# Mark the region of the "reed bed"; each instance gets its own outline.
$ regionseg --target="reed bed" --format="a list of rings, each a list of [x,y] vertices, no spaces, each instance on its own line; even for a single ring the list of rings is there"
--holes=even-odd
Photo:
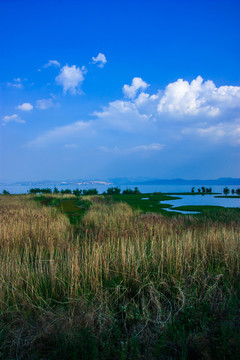
[[[65,323],[80,321],[84,327],[90,327],[95,335],[99,334],[112,327],[115,321],[121,322],[126,335],[132,339],[143,336],[150,328],[155,335],[183,311],[204,302],[214,311],[225,308],[230,299],[238,298],[240,261],[239,222],[230,223],[216,222],[191,216],[165,217],[159,214],[142,214],[131,209],[126,203],[103,203],[100,197],[91,197],[92,205],[89,211],[83,216],[80,226],[74,230],[66,216],[53,208],[41,206],[32,200],[30,196],[0,196],[1,231],[0,236],[0,306],[1,317],[5,314],[18,314],[25,318],[32,314],[47,314],[50,319],[62,318],[61,308],[68,314],[63,318]]]

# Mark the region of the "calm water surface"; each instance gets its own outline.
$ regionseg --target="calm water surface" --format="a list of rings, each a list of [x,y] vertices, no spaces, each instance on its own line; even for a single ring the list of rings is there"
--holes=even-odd
[[[180,195],[181,199],[162,201],[161,200],[161,204],[169,204],[173,206],[172,210],[174,210],[174,207],[193,205],[200,206],[216,206],[229,207],[236,208],[240,207],[240,198],[230,198],[227,196],[223,197],[225,198],[218,198],[213,196],[215,195]]]

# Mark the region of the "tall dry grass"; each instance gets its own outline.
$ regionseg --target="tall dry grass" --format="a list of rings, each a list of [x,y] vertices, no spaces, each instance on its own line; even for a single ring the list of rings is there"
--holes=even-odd
[[[136,213],[125,203],[105,204],[95,197],[91,198],[94,203],[84,216],[77,235],[73,231],[66,216],[52,208],[39,206],[27,196],[0,196],[1,231],[0,236],[0,309],[4,312],[11,310],[25,311],[41,308],[52,309],[60,303],[75,307],[82,298],[108,307],[109,311],[115,308],[127,309],[128,317],[137,312],[140,320],[162,323],[166,322],[172,314],[180,311],[194,294],[195,299],[214,299],[218,302],[223,296],[222,287],[223,281],[228,284],[228,291],[234,291],[234,284],[239,278],[239,252],[240,248],[239,237],[239,225],[234,225],[208,221],[202,222],[192,217],[167,218],[161,215]]]

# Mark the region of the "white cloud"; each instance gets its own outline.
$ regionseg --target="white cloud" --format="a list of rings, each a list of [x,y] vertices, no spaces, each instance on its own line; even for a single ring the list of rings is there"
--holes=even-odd
[[[45,110],[50,108],[54,106],[54,104],[51,98],[49,99],[41,99],[37,101],[36,106],[39,110]]]
[[[91,122],[89,122],[77,121],[77,122],[64,126],[54,128],[53,130],[50,130],[46,132],[42,135],[31,141],[27,144],[27,146],[32,147],[44,147],[48,144],[61,141],[69,137],[76,135],[81,135],[81,133],[84,137],[86,135],[86,131],[84,130],[89,130],[91,126]]]
[[[63,91],[65,95],[68,91],[72,94],[79,94],[81,93],[80,86],[84,79],[84,76],[83,76],[86,72],[86,68],[83,66],[81,69],[75,65],[70,66],[66,65],[65,66],[61,68],[59,75],[56,77],[56,81],[59,85],[63,86]]]
[[[217,88],[212,81],[203,81],[202,77],[200,75],[190,83],[179,78],[176,82],[170,84],[166,87],[163,95],[159,103],[158,108],[159,114],[169,113],[175,117],[180,116],[187,116],[206,115],[211,117],[215,117],[221,114],[224,110],[240,106],[240,87],[234,86],[224,86]]]
[[[74,149],[78,148],[78,145],[76,144],[65,144],[64,147],[68,149]]]
[[[164,90],[158,90],[154,95],[142,91],[137,94],[138,90],[149,86],[141,78],[139,82],[133,79],[131,86],[124,86],[131,98],[118,100],[111,102],[100,110],[93,113],[96,119],[87,123],[79,122],[51,130],[47,132],[30,143],[32,145],[43,145],[61,140],[66,144],[74,143],[75,132],[87,134],[94,131],[98,133],[99,139],[106,134],[109,139],[115,136],[121,138],[125,143],[129,143],[129,139],[132,133],[139,144],[144,144],[147,138],[150,145],[140,145],[123,150],[128,153],[140,151],[157,151],[163,148],[162,143],[167,144],[180,143],[185,139],[191,143],[191,136],[195,141],[205,138],[207,142],[216,141],[229,144],[239,144],[240,122],[236,120],[240,105],[239,99],[240,95],[240,87],[234,86],[222,86],[217,88],[212,81],[204,81],[200,76],[191,82],[180,80],[167,85]],[[118,148],[111,150],[107,147],[101,147],[101,151],[120,153],[124,151]],[[82,131],[86,126],[87,131]],[[105,146],[109,143],[107,139]],[[41,108],[41,103],[37,104]],[[69,90],[68,86],[65,91]]]
[[[11,87],[19,88],[23,88],[22,81],[21,83],[21,78],[15,78],[14,77],[13,82],[8,82],[7,85]]]
[[[51,67],[52,66],[56,67],[60,67],[60,63],[56,60],[49,60],[48,63],[43,66],[45,68]]]
[[[238,133],[239,126],[236,125],[235,120],[239,113],[240,103],[240,87],[236,86],[226,86],[216,87],[212,80],[204,81],[200,76],[190,82],[180,79],[175,82],[168,84],[164,90],[159,90],[154,94],[149,94],[145,92],[140,92],[137,96],[137,90],[145,88],[149,85],[141,79],[137,81],[133,79],[131,86],[125,84],[122,91],[130,97],[126,100],[118,100],[111,102],[100,111],[96,111],[92,114],[98,117],[97,123],[101,124],[102,128],[114,129],[137,134],[158,134],[159,138],[164,137],[168,141],[182,141],[189,131],[199,137],[206,133],[212,134],[205,138],[209,141],[215,138],[223,142],[232,138],[233,143],[239,142],[233,132]],[[228,128],[224,126],[218,124],[228,123]]]
[[[97,116],[101,121],[102,126],[108,127],[131,132],[141,131],[142,127],[147,123],[150,117],[149,114],[141,114],[138,110],[135,104],[129,101],[124,101],[118,100],[110,103],[107,107],[103,107],[103,110],[99,112],[94,112],[93,115]]]
[[[106,153],[120,153],[120,149],[116,146],[112,149],[109,148],[105,146],[99,146],[98,149],[103,152]]]
[[[162,144],[157,143],[153,143],[149,145],[140,145],[136,146],[129,150],[131,150],[131,152],[151,151],[159,151],[163,149],[164,145]]]
[[[99,53],[96,57],[92,57],[93,63],[96,64],[97,62],[98,67],[103,68],[104,64],[108,63],[107,62],[107,60],[104,54],[103,53]]]
[[[125,84],[123,87],[123,92],[126,97],[131,99],[135,98],[136,94],[137,94],[138,90],[145,90],[149,85],[139,77],[134,77],[132,81],[132,84],[130,85]]]
[[[125,154],[128,155],[126,154],[141,152],[145,152],[158,151],[162,150],[165,145],[157,143],[151,143],[153,144],[145,145],[138,145],[133,147],[121,149],[117,146],[111,149],[105,146],[101,146],[100,145],[99,150],[106,153]]]
[[[7,115],[3,117],[2,121],[2,125],[6,125],[6,123],[12,122],[21,123],[25,123],[25,120],[21,119],[22,118],[18,116],[20,115],[14,114],[13,115],[7,116]]]
[[[21,105],[17,106],[17,109],[19,109],[23,111],[30,111],[34,108],[33,107],[30,103],[24,103]]]
[[[231,123],[221,122],[215,125],[202,127],[192,128],[186,128],[182,130],[183,135],[184,134],[191,135],[191,136],[196,135],[203,138],[207,139],[210,141],[215,143],[220,142],[224,142],[231,146],[235,146],[240,145],[240,120],[237,120]]]

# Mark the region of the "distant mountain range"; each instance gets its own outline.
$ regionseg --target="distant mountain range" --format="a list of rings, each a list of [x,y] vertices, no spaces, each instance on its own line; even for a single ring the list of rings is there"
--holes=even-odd
[[[197,179],[189,180],[179,178],[175,179],[168,179],[146,178],[141,177],[137,178],[115,178],[104,180],[86,180],[80,179],[68,180],[56,181],[52,180],[34,181],[23,181],[12,183],[0,183],[0,186],[8,185],[17,186],[45,187],[62,186],[74,186],[78,187],[85,186],[97,186],[101,185],[108,186],[127,185],[131,186],[136,185],[240,185],[240,178],[233,178],[227,177],[225,178],[201,180]]]
[[[182,179],[178,178],[180,179],[160,179],[148,180],[143,182],[139,182],[138,185],[240,185],[240,179],[238,178],[221,178],[213,180],[212,179],[202,180],[197,179],[189,180]]]

